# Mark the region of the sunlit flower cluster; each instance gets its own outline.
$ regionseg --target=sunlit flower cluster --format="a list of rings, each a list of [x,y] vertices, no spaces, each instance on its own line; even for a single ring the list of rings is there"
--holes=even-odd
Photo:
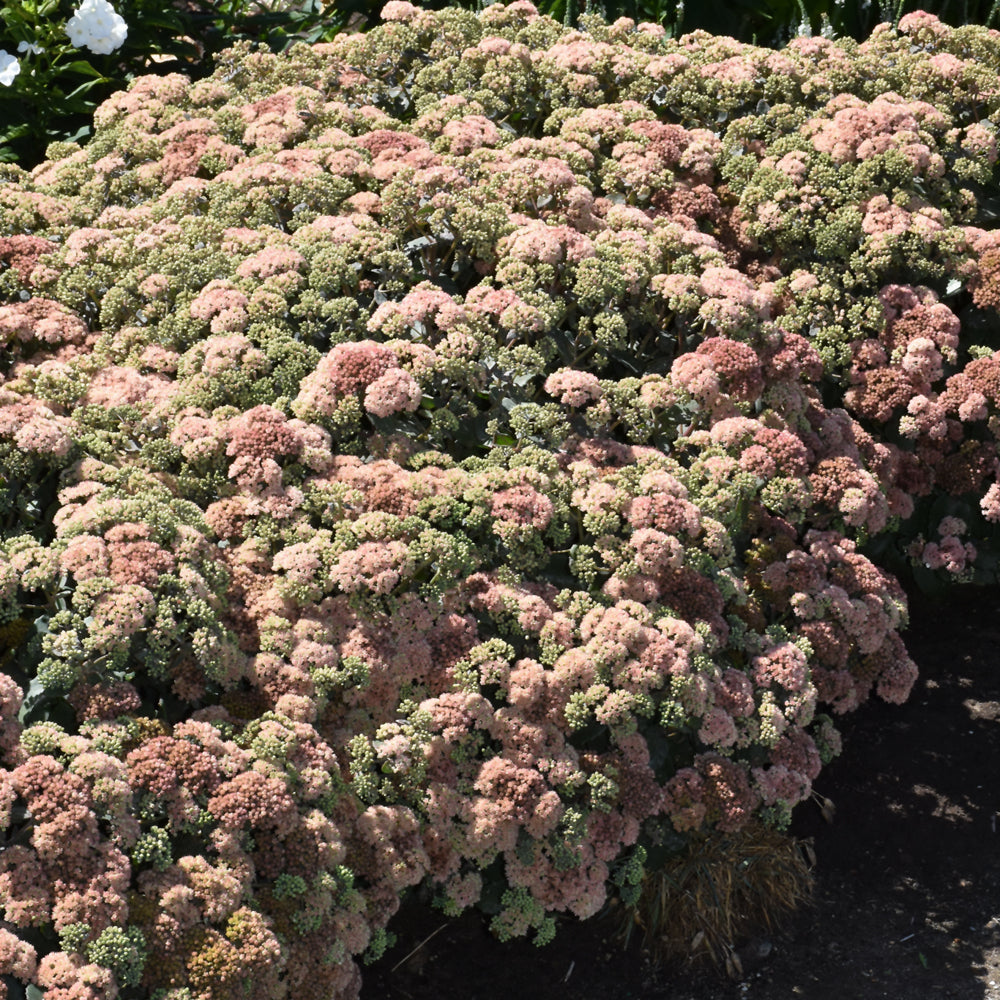
[[[97,54],[109,54],[122,46],[127,36],[127,24],[107,0],[84,0],[67,23],[65,29],[72,45],[78,48],[86,48]]]

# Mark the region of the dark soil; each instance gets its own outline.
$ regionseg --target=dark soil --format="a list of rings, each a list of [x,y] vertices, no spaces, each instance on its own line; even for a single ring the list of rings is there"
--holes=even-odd
[[[616,944],[607,921],[565,922],[552,945],[539,949],[524,941],[503,945],[494,940],[474,913],[453,922],[417,904],[404,909],[393,924],[400,941],[381,961],[365,970],[362,1000],[791,1000],[903,1000],[1000,1000],[1000,690],[1000,592],[962,588],[943,603],[912,595],[908,646],[922,673],[908,703],[897,707],[874,701],[840,720],[845,750],[818,778],[815,790],[837,806],[831,823],[813,801],[799,806],[792,832],[810,840],[816,857],[814,901],[788,918],[779,931],[737,943],[745,974],[740,981],[686,961],[657,967],[637,943],[626,951]]]

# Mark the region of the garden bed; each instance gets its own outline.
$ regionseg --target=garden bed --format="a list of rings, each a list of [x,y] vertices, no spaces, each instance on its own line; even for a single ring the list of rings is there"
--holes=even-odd
[[[39,167],[0,169],[0,671],[0,971],[56,1000],[356,1000],[363,964],[381,958],[392,921],[404,940],[375,977],[398,976],[401,995],[467,996],[472,991],[617,996],[724,989],[687,961],[694,946],[715,949],[744,995],[771,974],[779,994],[844,988],[847,970],[895,996],[907,975],[977,983],[962,942],[993,913],[942,914],[939,900],[992,898],[988,881],[940,862],[969,852],[940,834],[978,829],[973,856],[992,861],[996,802],[978,806],[985,756],[965,727],[994,726],[993,702],[954,640],[913,634],[913,648],[944,642],[914,699],[901,574],[925,586],[1000,581],[1000,188],[997,184],[1000,34],[914,13],[857,44],[800,36],[779,53],[700,33],[672,40],[656,25],[587,17],[572,31],[525,2],[436,13],[391,0],[377,30],[277,55],[234,44],[207,79],[143,76],[97,109],[90,143],[53,143]],[[608,926],[574,923],[635,904],[645,874],[682,891],[650,893],[681,953],[682,970],[616,952]],[[781,936],[745,943],[727,921],[810,880],[786,827],[798,813],[802,840],[819,859],[818,905]],[[482,924],[396,909],[419,893],[452,918],[481,907],[497,940],[561,941],[547,953],[481,944]],[[813,788],[832,826],[808,830]],[[850,754],[817,785],[841,744],[842,720]],[[851,712],[873,697],[898,707]],[[920,625],[945,617],[918,603]]]
[[[610,940],[607,923],[564,924],[552,945],[538,950],[524,940],[501,946],[472,914],[449,923],[420,948],[418,944],[447,922],[438,914],[415,907],[399,916],[399,944],[364,975],[364,1000],[501,1000],[510,996],[564,1000],[721,1000],[744,997],[759,1000],[922,997],[986,1000],[1000,999],[1000,890],[996,823],[1000,800],[994,777],[1000,772],[1000,673],[998,663],[1000,591],[964,589],[944,603],[911,594],[912,626],[905,637],[922,674],[908,703],[900,707],[872,701],[844,721],[845,751],[816,781],[817,792],[835,802],[834,822],[826,823],[816,802],[801,807],[792,830],[810,840],[817,859],[815,903],[789,919],[778,933],[739,943],[746,977],[736,982],[683,966],[655,968],[637,946],[624,952]]]

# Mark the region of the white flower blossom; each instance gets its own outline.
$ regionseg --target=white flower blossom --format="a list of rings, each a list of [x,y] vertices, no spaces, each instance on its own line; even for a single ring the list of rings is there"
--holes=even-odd
[[[23,53],[28,53],[32,55],[36,55],[41,54],[44,50],[42,47],[36,44],[25,41],[21,41],[18,46],[18,52]]]
[[[20,71],[20,64],[17,58],[11,55],[4,50],[0,49],[0,85],[7,86],[11,86]]]
[[[72,45],[79,48],[84,47],[97,54],[107,55],[121,47],[127,36],[127,25],[123,18],[118,14],[107,0],[85,0],[67,23],[65,29]]]

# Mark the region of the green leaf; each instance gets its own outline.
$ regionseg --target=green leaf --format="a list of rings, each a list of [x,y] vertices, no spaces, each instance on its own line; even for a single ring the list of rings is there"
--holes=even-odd
[[[23,699],[22,706],[18,715],[18,721],[24,724],[29,712],[44,696],[45,692],[43,687],[37,678],[31,680],[28,691]]]
[[[105,80],[104,75],[87,61],[80,59],[72,62],[60,68],[63,72],[73,73],[85,76],[100,80]]]
[[[74,142],[79,142],[80,140],[88,138],[92,133],[92,127],[89,125],[83,125],[74,132],[67,134],[63,141]]]
[[[0,134],[3,140],[7,142],[11,142],[29,135],[31,131],[30,126],[26,123],[21,124],[10,127]]]
[[[96,81],[89,81],[64,98],[62,110],[66,115],[79,115],[84,114],[90,116],[99,102],[84,95],[98,85]]]
[[[167,15],[159,16],[155,15],[149,15],[144,13],[142,19],[142,25],[143,29],[156,28],[162,28],[174,32],[184,30],[184,24],[181,19]]]

